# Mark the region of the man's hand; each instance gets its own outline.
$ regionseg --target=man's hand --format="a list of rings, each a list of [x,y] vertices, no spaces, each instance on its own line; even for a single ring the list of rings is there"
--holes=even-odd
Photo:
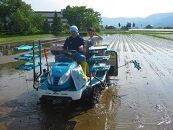
[[[80,46],[78,47],[80,48],[78,48],[80,52],[83,52],[84,50],[84,46],[82,45]]]

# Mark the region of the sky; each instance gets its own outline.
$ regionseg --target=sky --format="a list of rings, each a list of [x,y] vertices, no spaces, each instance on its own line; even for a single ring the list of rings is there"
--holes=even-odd
[[[31,4],[32,9],[36,11],[60,11],[61,9],[65,9],[67,5],[74,6],[85,6],[88,8],[93,8],[93,9],[101,14],[101,16],[106,17],[114,18],[119,17],[130,17],[128,18],[137,17],[146,17],[152,14],[158,13],[162,13],[173,12],[173,0],[22,0],[24,1],[28,4]]]

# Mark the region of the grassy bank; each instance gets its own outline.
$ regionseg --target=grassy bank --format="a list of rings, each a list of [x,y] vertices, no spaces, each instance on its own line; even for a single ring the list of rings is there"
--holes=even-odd
[[[164,36],[162,33],[162,36],[155,34],[148,34],[148,36],[150,36],[160,38],[168,40],[173,40],[173,36],[172,38],[167,37],[166,33]],[[171,33],[171,35],[172,35],[172,34]]]
[[[43,39],[56,38],[56,37],[55,35],[51,34],[41,34],[29,35],[23,36],[25,35],[10,35],[0,34],[0,45],[5,44],[9,44],[22,43],[27,42],[27,43],[32,41],[35,40]],[[59,34],[57,37],[66,37],[70,35],[71,34],[61,33],[63,34]],[[86,36],[87,34],[87,32],[80,32],[81,37],[82,36]]]
[[[51,38],[56,37],[54,35],[50,34],[38,34],[36,35],[29,35],[25,36],[15,35],[0,35],[0,44],[12,44],[26,42],[32,42],[30,41],[46,38]]]
[[[25,36],[17,35],[6,35],[0,34],[0,45],[4,44],[8,44],[23,43],[30,42],[34,40],[44,39],[55,38],[55,36],[51,34],[43,34],[29,35]],[[153,36],[161,38],[169,39],[171,38],[166,38],[163,36],[159,36],[159,34],[173,34],[173,32],[157,31],[138,31],[132,30],[134,31],[130,30],[132,31],[124,30],[104,30],[106,31],[102,31],[100,32],[101,36],[103,34],[140,34]],[[65,37],[71,35],[69,34],[63,34],[65,33],[58,35],[58,37]],[[80,32],[81,37],[82,36],[86,36],[87,34],[87,32]]]
[[[173,31],[144,31],[140,30],[142,31],[134,30],[129,30],[131,31],[126,30],[122,31],[124,30],[105,30],[104,33],[107,34],[122,34],[126,35],[133,34],[138,34],[150,36],[160,38],[162,39],[173,40],[172,34],[173,36]]]
[[[107,34],[145,34],[143,35],[148,34],[173,34],[173,32],[169,31],[142,31],[138,30],[140,31],[136,30],[105,30],[104,33]]]

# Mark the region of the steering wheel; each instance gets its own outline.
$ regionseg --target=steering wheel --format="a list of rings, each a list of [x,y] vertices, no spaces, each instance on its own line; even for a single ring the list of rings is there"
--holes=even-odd
[[[74,56],[73,54],[78,51],[75,50],[64,50],[60,53],[63,54],[68,57],[75,61],[77,61],[77,60]]]

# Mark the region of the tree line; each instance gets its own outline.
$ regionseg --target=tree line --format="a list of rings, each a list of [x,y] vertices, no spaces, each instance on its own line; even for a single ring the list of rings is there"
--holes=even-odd
[[[118,28],[122,30],[127,30],[132,28],[136,28],[134,27],[136,26],[134,22],[133,23],[129,22],[127,22],[125,26],[122,26],[121,23],[118,23]],[[110,26],[106,25],[105,28],[106,29],[116,29],[116,27],[114,26]]]
[[[44,19],[43,17],[38,14],[34,13],[34,11],[30,8],[32,7],[21,0],[0,0],[0,30],[5,32],[16,33],[34,33],[39,32],[43,23]]]
[[[77,25],[78,26],[80,30],[85,30],[89,27],[93,27],[97,29],[98,30],[100,30],[101,26],[100,27],[101,21],[101,16],[99,12],[97,12],[90,8],[86,8],[86,6],[76,6],[72,7],[68,6],[64,9],[63,14],[63,18],[67,18],[67,22],[63,23],[60,17],[58,16],[56,10],[55,12],[52,24],[49,23],[47,18],[44,17],[39,14],[34,12],[34,11],[31,7],[31,5],[27,4],[21,0],[0,0],[0,32],[3,32],[17,34],[17,33],[22,34],[26,34],[47,33],[52,33],[56,35],[63,32],[67,32],[69,30],[69,26],[73,25]]]

